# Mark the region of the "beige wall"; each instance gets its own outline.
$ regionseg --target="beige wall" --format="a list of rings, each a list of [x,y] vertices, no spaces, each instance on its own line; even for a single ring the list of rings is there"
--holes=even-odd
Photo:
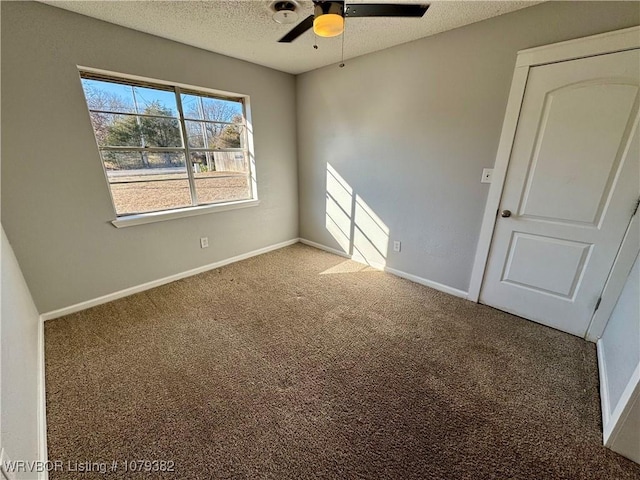
[[[2,40],[2,220],[40,313],[54,310],[290,239],[298,236],[297,179],[295,123],[295,77],[284,73],[110,24],[38,3],[2,2],[1,30]],[[78,65],[251,95],[251,100],[260,206],[120,229],[109,224],[114,216],[78,75]],[[209,236],[209,249],[200,249],[199,237]]]
[[[29,461],[38,460],[38,362],[38,338],[39,316],[3,228],[1,238],[1,284],[2,288],[0,318],[1,341],[0,346],[0,420],[1,430],[0,445],[12,461],[22,460]],[[33,474],[22,472],[17,478],[34,478]]]
[[[336,238],[341,235],[333,221],[356,243],[355,250],[374,261],[383,259],[387,266],[461,290],[467,290],[489,184],[480,184],[482,168],[493,167],[516,57],[518,50],[632,26],[640,23],[640,4],[636,2],[550,2],[348,61],[345,67],[330,66],[299,76],[297,81],[300,236],[333,248],[343,248]],[[332,178],[327,189],[328,164],[348,187],[337,186]],[[391,247],[393,240],[402,240],[402,252],[394,253]]]

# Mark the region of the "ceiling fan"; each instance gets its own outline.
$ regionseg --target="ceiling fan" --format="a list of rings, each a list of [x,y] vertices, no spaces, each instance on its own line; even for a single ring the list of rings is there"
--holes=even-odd
[[[282,43],[290,43],[308,30],[313,28],[315,34],[322,37],[333,37],[341,34],[344,29],[344,22],[346,17],[422,17],[429,8],[428,4],[367,4],[356,3],[349,5],[344,1],[313,0],[314,6],[314,14],[305,19],[278,41]]]

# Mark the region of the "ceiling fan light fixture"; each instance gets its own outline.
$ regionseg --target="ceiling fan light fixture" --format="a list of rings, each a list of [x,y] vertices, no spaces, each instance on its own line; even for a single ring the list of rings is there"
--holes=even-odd
[[[313,29],[315,34],[321,37],[334,37],[340,35],[344,29],[344,17],[338,14],[332,13],[327,13],[315,17],[313,24]]]
[[[315,34],[322,37],[334,37],[343,33],[345,17],[406,17],[420,18],[425,14],[429,6],[428,4],[375,3],[371,4],[357,3],[353,5],[345,5],[345,0],[313,0],[314,12],[297,25],[277,42],[282,43],[290,43],[312,28]],[[281,4],[287,2],[275,2]],[[298,0],[289,0],[293,2]]]

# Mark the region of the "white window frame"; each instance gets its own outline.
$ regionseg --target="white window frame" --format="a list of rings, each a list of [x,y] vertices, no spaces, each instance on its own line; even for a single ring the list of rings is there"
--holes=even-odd
[[[209,88],[174,82],[165,81],[77,65],[79,74],[85,73],[92,74],[139,83],[169,87],[175,91],[179,97],[181,90],[222,98],[240,99],[243,105],[246,134],[246,150],[249,169],[248,173],[251,195],[250,199],[237,200],[170,209],[134,214],[118,215],[116,211],[110,184],[106,169],[100,154],[100,160],[107,185],[115,218],[111,223],[118,228],[170,220],[174,219],[256,206],[260,204],[258,197],[253,136],[253,125],[251,115],[250,99],[248,95],[216,90]],[[191,164],[187,139],[185,137],[183,146],[171,150],[183,150],[185,154],[185,164],[189,181],[191,196],[195,193],[194,177]],[[180,101],[178,105],[180,122],[182,131],[186,131],[184,124],[185,120]],[[101,148],[96,141],[97,149]]]

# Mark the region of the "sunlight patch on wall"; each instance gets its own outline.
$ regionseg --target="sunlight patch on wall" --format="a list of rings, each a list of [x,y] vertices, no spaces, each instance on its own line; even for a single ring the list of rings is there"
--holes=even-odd
[[[380,218],[359,195],[355,194],[352,187],[344,179],[331,165],[327,163],[326,218],[325,227],[344,251],[355,259],[377,268],[384,268],[386,261],[389,238],[389,229]]]
[[[350,239],[352,235],[351,217],[353,193],[352,189],[336,171],[328,164],[327,169],[326,213],[326,227],[327,229],[345,252],[351,254]]]
[[[360,196],[356,195],[354,220],[353,251],[353,256],[360,256],[367,264],[384,266],[386,263],[387,252],[389,237],[389,229],[368,205],[364,201]]]

